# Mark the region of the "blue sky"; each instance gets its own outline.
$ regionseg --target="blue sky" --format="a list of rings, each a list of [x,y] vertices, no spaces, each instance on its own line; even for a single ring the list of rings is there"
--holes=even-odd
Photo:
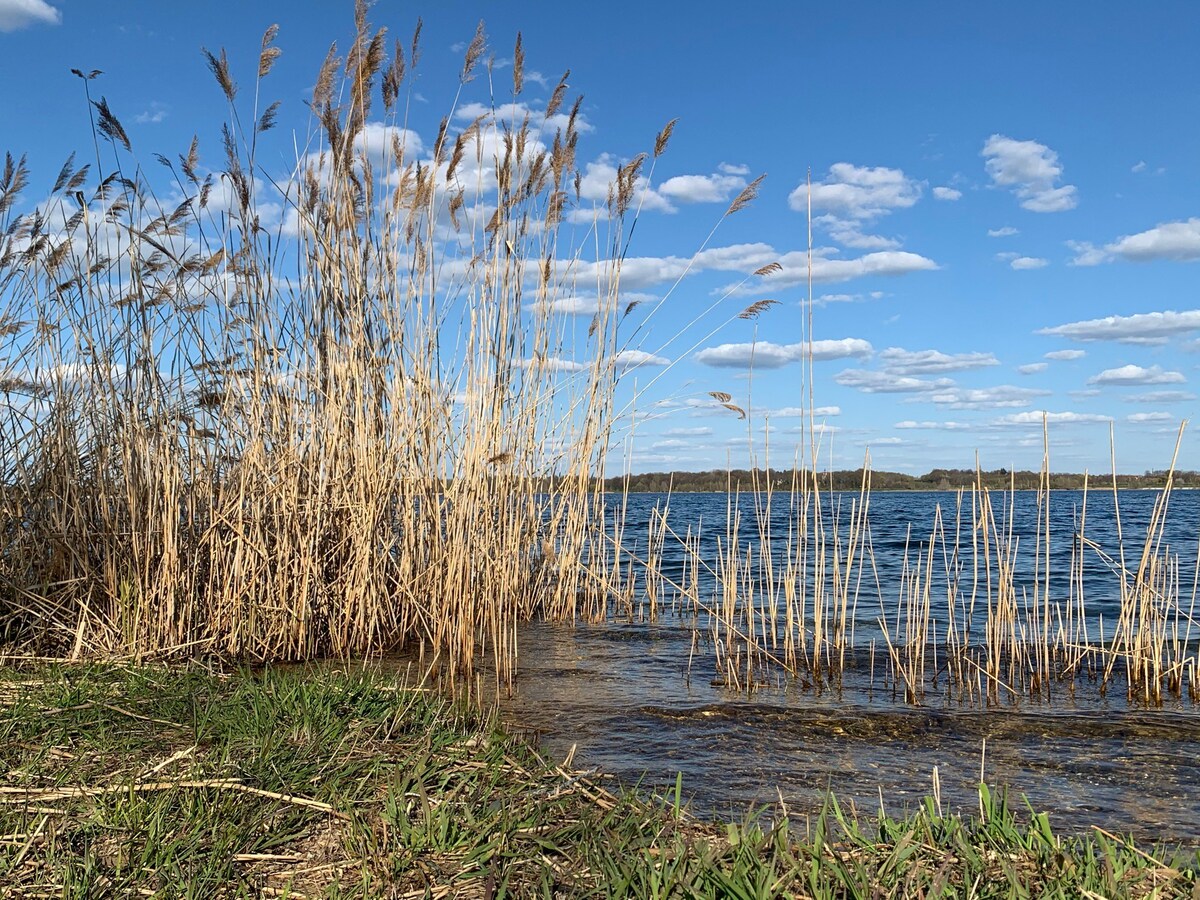
[[[1130,472],[1167,467],[1179,423],[1200,409],[1200,56],[1200,9],[1189,3],[775,4],[637,6],[553,4],[379,3],[370,18],[407,43],[418,14],[425,22],[408,126],[427,147],[454,99],[463,48],[483,18],[496,61],[496,103],[509,100],[508,60],[519,29],[527,53],[527,107],[541,109],[563,70],[585,99],[579,155],[586,200],[567,226],[581,243],[613,167],[648,149],[667,120],[679,118],[669,149],[640,190],[641,211],[622,288],[655,312],[637,339],[645,364],[626,372],[624,391],[642,390],[620,447],[632,470],[705,469],[763,461],[790,462],[808,397],[799,356],[805,333],[806,171],[813,181],[815,414],[822,427],[822,463],[857,467],[868,448],[875,468],[913,472],[972,466],[1037,468],[1042,454],[1042,412],[1049,413],[1053,469],[1108,471],[1110,421],[1115,428],[1118,469]],[[107,98],[148,168],[155,152],[174,157],[199,132],[202,162],[218,167],[225,105],[200,52],[226,48],[240,82],[251,85],[262,31],[277,22],[282,55],[266,87],[281,102],[279,124],[261,161],[266,171],[288,172],[309,126],[305,100],[329,43],[350,41],[350,2],[95,3],[90,0],[0,0],[0,150],[29,154],[36,186],[47,190],[68,152],[91,150],[87,107],[72,68],[104,70],[91,89]],[[471,104],[490,104],[486,77],[466,87],[452,128],[466,127]],[[728,203],[751,178],[767,173],[754,205],[723,219]],[[1179,465],[1200,469],[1200,437],[1186,435]],[[752,415],[746,422],[711,398],[709,391],[727,392]],[[780,301],[755,320],[738,319],[738,312],[761,298]],[[765,277],[750,274],[776,260],[784,269]]]

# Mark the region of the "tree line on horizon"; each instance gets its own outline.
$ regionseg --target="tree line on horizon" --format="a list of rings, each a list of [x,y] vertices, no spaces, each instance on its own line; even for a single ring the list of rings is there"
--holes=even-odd
[[[609,491],[652,492],[711,492],[764,490],[769,486],[774,490],[788,490],[793,487],[802,488],[807,484],[821,490],[858,491],[864,486],[864,470],[859,468],[812,473],[802,470],[746,469],[658,472],[623,475],[605,479],[604,488]],[[867,473],[871,490],[895,491],[952,490],[980,485],[991,490],[1037,490],[1047,477],[1050,489],[1079,490],[1084,488],[1084,473],[1051,473],[1047,476],[1038,471],[1001,469],[987,470],[936,468],[923,475],[916,476],[904,473],[872,470]],[[1169,473],[1165,470],[1148,470],[1141,474],[1118,474],[1115,479],[1116,487],[1124,489],[1152,489],[1165,487]],[[1172,483],[1175,487],[1200,487],[1200,471],[1174,471]],[[1113,474],[1088,473],[1086,477],[1088,489],[1111,489],[1114,482]]]

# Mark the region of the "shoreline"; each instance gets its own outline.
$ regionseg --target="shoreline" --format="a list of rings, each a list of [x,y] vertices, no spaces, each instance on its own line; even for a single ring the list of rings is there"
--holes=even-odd
[[[482,714],[424,689],[406,689],[378,671],[222,670],[191,666],[41,663],[4,668],[0,688],[0,749],[8,775],[0,792],[0,896],[93,896],[127,892],[174,896],[186,887],[210,896],[310,897],[859,896],[876,889],[900,897],[969,889],[981,897],[1060,890],[1069,895],[1191,897],[1200,879],[1200,854],[1134,844],[1098,830],[1080,837],[1058,836],[1044,813],[1013,814],[1022,807],[981,788],[979,814],[942,816],[934,796],[906,819],[855,816],[830,799],[820,816],[790,819],[782,807],[749,821],[701,821],[685,808],[686,784],[656,797],[611,790],[602,775],[556,764]]]

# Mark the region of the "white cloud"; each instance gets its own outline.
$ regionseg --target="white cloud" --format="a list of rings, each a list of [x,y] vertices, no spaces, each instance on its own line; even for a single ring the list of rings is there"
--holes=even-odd
[[[525,359],[520,361],[519,365],[524,368],[554,372],[566,372],[571,373],[584,371],[588,368],[587,364],[557,357],[548,357],[541,359]]]
[[[617,353],[615,359],[617,366],[622,369],[632,369],[642,366],[664,366],[669,365],[671,361],[667,358],[643,351],[634,349],[627,349]]]
[[[658,192],[672,200],[683,203],[711,203],[728,201],[734,193],[745,187],[746,183],[745,179],[739,176],[720,174],[711,175],[682,175],[669,178],[658,187]]]
[[[852,387],[865,393],[921,393],[952,387],[954,382],[949,379],[944,378],[933,380],[920,379],[913,377],[899,376],[885,372],[856,369],[847,369],[835,376],[834,381],[842,386]]]
[[[730,175],[745,176],[751,173],[749,165],[735,164],[731,164],[723,162],[718,165],[718,171],[723,174]]]
[[[1037,330],[1038,334],[1059,336],[1081,341],[1112,341],[1134,344],[1163,344],[1170,337],[1200,330],[1200,308],[1178,312],[1171,310],[1142,313],[1126,316],[1110,316],[1098,319],[1080,321]]]
[[[148,109],[134,116],[134,121],[138,124],[159,124],[165,120],[169,112],[166,105],[156,101],[152,101]]]
[[[921,197],[921,185],[909,178],[901,170],[882,167],[860,167],[843,162],[831,165],[828,177],[821,182],[811,185],[812,209],[829,211],[835,215],[855,219],[873,219],[899,208],[912,207]],[[802,183],[789,196],[789,204],[794,211],[807,210],[808,186]]]
[[[1029,270],[1043,268],[1049,264],[1047,259],[1024,256],[1020,256],[1010,260],[1010,267],[1015,270]]]
[[[1097,424],[1110,422],[1112,418],[1101,415],[1070,412],[1028,411],[1005,416],[995,420],[991,424],[999,426],[1042,426],[1043,422],[1050,424]]]
[[[1149,230],[1119,238],[1104,248],[1107,253],[1126,260],[1138,262],[1157,260],[1190,261],[1200,259],[1200,218],[1194,217],[1184,221],[1163,223]]]
[[[953,387],[933,393],[922,399],[954,409],[987,409],[1026,406],[1036,397],[1048,395],[1050,391],[1038,389],[1024,388],[1011,385],[1002,385],[988,388],[972,389]]]
[[[1101,247],[1082,241],[1067,241],[1067,246],[1076,253],[1072,264],[1078,266],[1092,266],[1118,259],[1134,262],[1145,262],[1162,260],[1184,262],[1200,260],[1200,218],[1194,217],[1187,220],[1162,223],[1148,230],[1121,237]]]
[[[932,271],[940,268],[936,262],[926,257],[906,251],[889,250],[869,253],[857,258],[832,259],[818,253],[812,258],[812,276],[814,283],[842,282],[865,276],[896,276],[921,271]],[[767,258],[764,262],[778,261],[783,269],[762,279],[761,284],[745,285],[727,285],[721,292],[731,291],[738,295],[753,294],[805,284],[807,279],[807,254],[802,251],[793,251],[778,257]]]
[[[1131,167],[1131,172],[1135,173],[1139,173],[1143,171],[1147,168],[1147,164],[1143,159]]]
[[[562,297],[557,297],[543,301],[538,300],[525,305],[526,311],[556,313],[568,315],[585,316],[595,315],[599,310],[599,304],[597,295],[586,296],[571,295]]]
[[[415,131],[376,121],[367,123],[355,140],[355,150],[366,154],[377,174],[396,167],[398,161],[393,158],[393,150],[398,143],[406,160],[411,160],[423,153],[425,149],[421,136]]]
[[[42,0],[0,0],[0,32],[12,32],[38,23],[56,25],[61,24],[62,16],[60,11]]]
[[[615,190],[618,168],[615,157],[603,153],[596,161],[586,163],[580,182],[580,198],[602,205],[606,203],[611,191]],[[652,188],[645,176],[639,176],[634,189],[633,207],[649,211],[656,211],[673,214],[677,210],[668,199]]]
[[[703,349],[696,354],[696,360],[705,365],[728,368],[777,368],[806,359],[811,346],[806,342],[782,345],[767,341],[753,343],[731,343]],[[811,342],[812,357],[815,361],[868,356],[874,348],[866,341],[855,337],[838,340],[823,340]]]
[[[1167,412],[1153,411],[1155,412],[1143,412],[1131,414],[1126,417],[1126,421],[1135,424],[1164,422],[1174,420],[1176,417]]]
[[[1186,378],[1182,373],[1173,371],[1164,371],[1160,366],[1156,365],[1147,368],[1131,364],[1125,366],[1105,370],[1088,380],[1088,384],[1125,386],[1132,385],[1171,384],[1186,383]]]
[[[921,197],[921,184],[907,177],[901,170],[882,167],[860,167],[847,163],[835,163],[824,180],[810,187],[807,183],[799,185],[789,196],[789,205],[796,211],[807,211],[810,195],[813,210],[825,213],[814,218],[814,224],[827,230],[832,239],[846,246],[871,250],[894,250],[900,246],[900,241],[881,235],[864,233],[862,225],[898,209],[912,207]]]
[[[988,236],[994,238],[1013,236],[1020,233],[1017,228],[1010,226],[1004,226],[997,229],[990,229],[986,232]]]
[[[706,426],[700,426],[696,427],[682,427],[669,429],[663,432],[663,436],[668,437],[697,437],[713,435],[713,428]]]
[[[1032,140],[1022,141],[995,133],[985,142],[982,153],[986,160],[985,167],[995,185],[1012,189],[1025,209],[1041,213],[1059,212],[1073,209],[1077,205],[1076,188],[1072,185],[1055,186],[1064,171],[1057,154],[1045,145]]]
[[[947,354],[934,350],[909,351],[902,348],[892,347],[882,351],[878,356],[884,365],[884,370],[890,374],[902,376],[932,374],[981,368],[998,365],[998,361],[992,353],[975,352],[954,354]]]
[[[1160,403],[1192,402],[1199,399],[1196,394],[1187,391],[1173,390],[1162,390],[1158,391],[1150,391],[1121,398],[1127,402],[1147,404]]]
[[[1045,370],[1048,368],[1048,363],[1041,362],[1022,365],[1017,367],[1017,371],[1021,374],[1026,375],[1036,374]]]
[[[946,201],[958,201],[962,196],[962,192],[953,188],[941,186],[937,186],[932,189],[932,193],[935,199]]]
[[[869,441],[870,446],[885,445],[898,445],[906,443],[903,438],[893,436],[891,437],[877,438]]]
[[[783,407],[781,408],[767,411],[767,414],[773,418],[788,418],[803,417],[808,415],[807,411],[801,407]],[[814,417],[820,417],[837,416],[841,415],[841,408],[837,406],[822,406],[813,408],[812,413]]]
[[[827,229],[830,236],[833,240],[845,246],[869,250],[889,250],[898,248],[901,244],[898,240],[881,235],[864,233],[857,221],[840,219],[833,216],[822,216],[814,220],[814,224]]]
[[[546,119],[544,108],[535,108],[521,102],[498,104],[494,107],[477,102],[472,102],[460,106],[454,114],[457,119],[469,123],[481,117],[490,120],[494,113],[495,121],[502,123],[520,123],[528,116],[532,125],[541,128],[543,132],[551,134],[560,129],[566,130],[569,118],[569,114],[560,112]],[[593,127],[582,113],[576,117],[575,128],[581,134],[595,131]]]
[[[1084,267],[1098,265],[1109,260],[1110,256],[1104,249],[1095,247],[1091,242],[1069,240],[1064,243],[1075,254],[1070,263],[1073,266]]]
[[[1051,351],[1044,354],[1044,358],[1057,361],[1068,361],[1080,359],[1086,356],[1086,351],[1075,349],[1067,349],[1063,350]]]
[[[909,430],[971,430],[975,427],[967,423],[952,421],[945,421],[941,422],[933,421],[921,421],[905,420],[895,424],[894,428]]]
[[[778,262],[782,269],[767,276],[748,282],[739,282],[717,289],[713,294],[747,296],[804,284],[807,277],[807,252],[789,251],[782,254],[767,243],[748,243],[705,249],[690,259],[676,256],[627,258],[621,265],[621,284],[623,288],[638,290],[708,270],[735,272],[745,275],[765,265]],[[844,281],[863,276],[889,276],[939,268],[935,262],[919,255],[902,251],[885,251],[848,259],[831,259],[817,254],[813,260],[813,280],[818,283]],[[611,276],[613,264],[609,260],[573,263],[573,273],[578,280],[603,280]]]

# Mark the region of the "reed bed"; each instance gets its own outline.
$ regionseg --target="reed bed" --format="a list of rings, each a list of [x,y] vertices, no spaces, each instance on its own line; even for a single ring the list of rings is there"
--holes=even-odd
[[[732,488],[726,495],[726,521],[702,541],[697,533],[675,533],[666,519],[670,503],[652,513],[647,572],[663,581],[653,592],[662,608],[687,617],[694,629],[693,658],[706,646],[714,680],[742,691],[785,682],[821,689],[844,686],[848,675],[898,699],[918,706],[933,693],[959,703],[986,705],[1061,698],[1084,688],[1103,695],[1116,687],[1137,703],[1156,706],[1170,700],[1200,700],[1200,628],[1194,628],[1200,548],[1171,547],[1163,536],[1173,489],[1171,476],[1155,501],[1149,522],[1131,545],[1115,483],[1111,495],[1112,522],[1089,515],[1089,493],[1084,490],[1070,536],[1051,528],[1048,456],[1038,492],[993,491],[979,483],[936,506],[928,534],[917,536],[911,523],[895,578],[882,580],[873,542],[869,466],[857,494],[823,490],[818,470],[793,469],[788,490],[779,493],[769,472],[760,489],[740,498]],[[662,553],[685,559],[678,577],[663,575]],[[1089,527],[1116,533],[1116,546],[1089,538]],[[1034,525],[1024,545],[1016,524],[1022,515]],[[1065,573],[1051,564],[1070,549]],[[1107,619],[1095,607],[1115,609]]]
[[[280,179],[259,161],[278,109],[264,101],[277,51],[274,27],[264,35],[252,86],[242,91],[224,51],[206,58],[229,109],[219,173],[203,168],[198,139],[177,160],[158,156],[173,186],[156,192],[115,113],[93,94],[97,73],[78,72],[94,121],[95,161],[66,161],[48,199],[18,215],[31,175],[25,160],[8,157],[0,187],[0,389],[0,637],[47,653],[145,656],[214,654],[258,660],[368,655],[407,646],[466,674],[485,651],[502,679],[511,677],[518,621],[603,615],[610,598],[600,495],[622,360],[620,258],[644,154],[620,170],[606,210],[609,247],[581,274],[580,254],[559,237],[564,214],[578,199],[578,101],[569,106],[565,76],[540,115],[485,115],[453,134],[446,118],[427,152],[407,126],[406,76],[419,62],[419,33],[390,47],[359,1],[352,43],[343,58],[332,50],[317,73],[311,104],[313,127],[289,177]],[[594,294],[599,309],[584,338],[551,313],[556,297]],[[485,48],[482,27],[465,54],[460,92],[482,71]],[[518,36],[510,97],[521,101],[523,50]]]
[[[624,498],[600,490],[615,438],[630,412],[617,389],[635,336],[619,272],[637,214],[638,179],[666,149],[673,123],[620,171],[587,236],[598,258],[589,262],[561,226],[580,201],[576,158],[580,101],[568,106],[565,75],[540,114],[516,112],[524,87],[519,36],[508,105],[453,132],[452,109],[427,149],[407,123],[409,73],[419,63],[419,33],[390,47],[359,1],[350,48],[320,64],[311,100],[312,130],[285,178],[260,162],[279,108],[265,102],[278,36],[268,29],[247,91],[223,52],[205,57],[230,112],[221,130],[220,171],[204,168],[198,139],[151,178],[106,99],[94,97],[97,73],[77,72],[93,124],[93,161],[67,160],[47,197],[20,213],[31,175],[25,160],[6,156],[0,193],[0,641],[50,655],[292,660],[368,656],[405,648],[464,677],[487,655],[498,680],[511,686],[522,621],[687,616],[696,656],[710,650],[713,678],[740,690],[785,678],[823,688],[863,665],[911,704],[935,689],[972,703],[1052,696],[1055,686],[1120,686],[1144,704],[1200,695],[1200,627],[1193,633],[1196,580],[1162,536],[1172,489],[1170,482],[1138,547],[1120,529],[1116,552],[1088,538],[1084,501],[1065,584],[1051,569],[1049,459],[1044,464],[1033,547],[1014,532],[1016,494],[993,495],[979,482],[910,542],[899,577],[882,584],[872,541],[870,464],[855,495],[823,488],[811,357],[800,390],[810,411],[785,489],[769,476],[743,497],[730,487],[724,525],[673,522],[669,501],[634,535]],[[1118,613],[1106,622],[1090,610],[1083,577],[1099,559],[1116,587]],[[594,295],[597,311],[585,332],[553,313],[556,299]],[[460,95],[487,67],[481,27],[459,73]],[[710,391],[715,403],[746,418],[730,393]],[[734,318],[759,319],[774,304],[759,300]],[[730,204],[728,216],[755,198],[757,180]],[[804,319],[804,340],[813,341],[812,303]],[[684,559],[669,574],[664,557]]]

